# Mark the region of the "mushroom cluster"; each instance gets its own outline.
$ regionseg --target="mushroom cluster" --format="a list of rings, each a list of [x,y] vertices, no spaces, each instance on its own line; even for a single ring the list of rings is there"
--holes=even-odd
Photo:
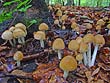
[[[26,26],[22,23],[17,23],[16,25],[9,28],[9,30],[4,31],[1,36],[3,38],[1,39],[8,40],[13,47],[15,47],[16,43],[16,39],[18,39],[18,43],[23,44],[25,44],[25,38],[27,34]]]

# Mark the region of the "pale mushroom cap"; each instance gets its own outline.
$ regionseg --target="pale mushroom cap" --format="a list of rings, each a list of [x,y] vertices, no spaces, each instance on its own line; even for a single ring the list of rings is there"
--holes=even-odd
[[[85,27],[88,29],[92,29],[92,25],[89,23],[84,23]]]
[[[101,25],[101,26],[105,25],[105,23],[103,19],[101,19],[97,21],[97,25]]]
[[[76,40],[79,44],[82,42],[83,38],[81,37],[77,37]]]
[[[101,45],[104,45],[105,44],[105,40],[103,36],[104,35],[97,34],[95,37],[95,42],[94,40],[95,44]]]
[[[76,54],[76,60],[78,61],[82,61],[83,59],[83,55],[82,54],[78,54],[77,56]]]
[[[1,38],[5,40],[9,40],[13,39],[13,35],[11,31],[7,30],[3,32],[1,36]]]
[[[73,29],[77,32],[81,31],[80,30],[80,29],[81,28],[77,27]]]
[[[48,30],[49,27],[48,26],[46,23],[41,23],[39,26],[39,30],[46,31],[44,30]]]
[[[56,16],[62,16],[62,12],[59,8],[56,14]]]
[[[53,10],[53,9],[51,5],[49,5],[48,8],[49,10]]]
[[[23,58],[23,53],[21,51],[17,51],[14,55],[14,57],[13,55],[14,60],[21,61]]]
[[[62,29],[66,29],[66,28],[63,24]]]
[[[83,42],[88,43],[90,43],[94,42],[94,35],[90,33],[88,34],[86,34],[83,38]]]
[[[77,62],[75,58],[69,55],[67,56],[66,56],[61,60],[59,65],[62,70],[67,71],[72,71],[76,69],[77,67]]]
[[[96,28],[96,30],[100,30],[102,28],[101,25],[97,25]]]
[[[66,9],[65,5],[64,7],[63,5],[61,8],[62,11],[65,11]]]
[[[18,23],[14,26],[17,28],[19,28],[25,31],[26,30],[26,26],[22,23]]]
[[[26,33],[21,29],[18,28],[14,30],[13,33],[13,37],[15,38],[26,37]]]
[[[34,38],[38,40],[45,40],[46,36],[44,32],[42,31],[36,31],[38,32],[34,32]]]
[[[13,31],[17,28],[13,26],[9,28],[9,31],[13,32]]]
[[[76,22],[72,22],[71,27],[73,29],[79,26],[77,24]]]
[[[59,24],[59,20],[56,19],[54,22],[54,24]]]
[[[83,42],[81,42],[80,45],[79,52],[82,53],[86,52],[88,49],[88,44],[87,44]]]
[[[65,47],[64,41],[60,38],[56,38],[58,39],[55,39],[53,43],[52,48],[58,50],[66,48]]]
[[[69,50],[76,51],[79,49],[79,43],[75,40],[71,40],[68,45]]]
[[[61,18],[62,21],[66,21],[68,17],[67,15],[63,15]]]
[[[107,28],[110,29],[110,24],[109,25],[108,23]]]
[[[108,17],[103,17],[104,22],[105,21],[109,19]]]

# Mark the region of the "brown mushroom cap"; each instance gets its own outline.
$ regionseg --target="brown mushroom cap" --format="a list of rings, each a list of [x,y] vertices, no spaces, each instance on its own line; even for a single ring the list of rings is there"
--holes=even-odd
[[[90,33],[88,34],[86,34],[83,38],[83,42],[88,43],[90,43],[94,41],[94,35]]]
[[[34,38],[38,40],[45,40],[46,36],[44,32],[42,31],[36,31],[38,32],[34,32]]]
[[[48,8],[49,10],[53,10],[53,9],[51,5],[49,5]]]
[[[79,49],[79,43],[75,40],[71,40],[68,45],[69,50],[76,51]]]
[[[13,39],[13,35],[11,31],[7,30],[3,32],[1,36],[1,38],[5,40],[9,40]]]
[[[83,42],[81,42],[80,45],[79,52],[82,53],[86,52],[88,49],[88,44],[87,44]]]
[[[102,45],[106,44],[105,43],[105,40],[103,36],[103,35],[98,34],[94,37],[95,41],[94,40],[95,44]]]
[[[17,51],[14,55],[13,59],[14,57],[14,60],[21,61],[23,58],[23,53],[21,51]]]
[[[62,12],[59,8],[56,14],[56,16],[62,16]]]
[[[104,22],[105,21],[110,19],[107,17],[103,17]]]
[[[84,25],[86,28],[87,29],[92,29],[92,25],[89,23],[84,23]]]
[[[76,40],[79,44],[82,42],[83,38],[81,37],[77,37]]]
[[[60,38],[56,38],[58,39],[55,39],[53,43],[52,48],[58,50],[66,48],[65,47],[64,41]]]
[[[73,29],[79,26],[77,24],[76,22],[72,22],[71,27]]]
[[[67,55],[69,56],[65,56],[60,62],[60,64],[59,64],[61,69],[65,71],[72,71],[76,69],[77,67],[77,62],[75,58],[71,56]]]
[[[110,24],[109,25],[108,23],[107,28],[110,29]]]
[[[14,30],[13,33],[13,37],[15,38],[26,37],[26,33],[21,29],[18,28]]]
[[[96,28],[96,30],[101,30],[102,26],[101,28],[101,25],[97,25]]]
[[[66,21],[68,17],[67,15],[63,15],[61,18],[62,21]]]
[[[19,28],[23,30],[24,32],[26,30],[26,26],[22,23],[18,23],[14,26],[17,28]]]
[[[101,26],[105,25],[105,21],[104,23],[103,19],[99,19],[97,22],[97,25],[101,25]]]
[[[39,30],[46,31],[44,30],[48,30],[49,27],[48,26],[46,23],[41,23],[39,26]]]
[[[63,11],[67,10],[66,9],[66,6],[62,6],[61,9]]]
[[[76,54],[76,60],[78,61],[82,61],[83,59],[83,55],[82,54],[78,54],[77,56]]]

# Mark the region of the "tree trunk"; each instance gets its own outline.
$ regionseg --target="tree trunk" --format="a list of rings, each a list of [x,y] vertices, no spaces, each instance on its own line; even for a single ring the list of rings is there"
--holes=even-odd
[[[82,0],[79,0],[78,6],[79,5],[80,7],[81,1]]]

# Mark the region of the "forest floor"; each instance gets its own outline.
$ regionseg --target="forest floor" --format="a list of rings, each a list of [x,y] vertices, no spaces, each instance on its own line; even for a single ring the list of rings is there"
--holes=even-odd
[[[32,28],[27,29],[27,35],[25,39],[25,43],[21,44],[20,45],[16,38],[16,46],[12,47],[9,43],[10,42],[5,42],[2,40],[0,47],[0,83],[110,83],[110,36],[109,32],[110,26],[110,8],[95,8],[83,7],[79,7],[63,6],[57,5],[55,6],[49,6],[49,11],[42,14],[43,15],[37,15],[40,16],[38,17],[43,19],[41,23],[46,23],[48,26],[48,30],[45,31],[46,38],[44,40],[44,48],[40,46],[40,41],[35,38],[34,36],[34,32],[37,32],[39,29],[39,25],[34,25],[30,27]],[[104,39],[104,43],[102,42],[98,50],[97,55],[94,66],[89,66],[89,64],[84,64],[84,57],[81,61],[77,60],[77,67],[74,71],[70,71],[68,77],[65,79],[63,76],[63,71],[60,67],[59,65],[61,61],[62,60],[58,59],[57,51],[56,51],[52,48],[54,40],[58,38],[62,39],[65,45],[65,47],[61,50],[62,58],[70,55],[76,59],[76,56],[82,53],[79,51],[80,47],[76,51],[68,49],[68,45],[71,40],[75,40],[79,37],[83,39],[77,44],[80,45],[83,41],[86,34],[91,34],[95,37],[97,35],[102,35]],[[13,57],[14,55],[17,51],[21,51],[23,54],[23,58],[21,61],[21,65],[17,67],[17,62],[15,61]],[[27,12],[27,16],[33,16],[36,11],[38,10],[30,10]],[[95,38],[91,45],[91,56],[92,56],[95,46]],[[1,24],[0,27],[5,26],[4,24]],[[1,36],[3,31],[1,31],[0,34]],[[5,28],[1,30],[5,30],[8,28]],[[16,17],[20,19],[20,16]],[[16,24],[18,23],[16,19]],[[103,41],[99,39],[98,41]],[[86,56],[87,58],[88,60],[88,56]],[[7,24],[7,22],[4,23]],[[98,39],[97,37],[96,40]],[[60,42],[59,45],[60,47]],[[87,50],[86,53],[87,55]]]

